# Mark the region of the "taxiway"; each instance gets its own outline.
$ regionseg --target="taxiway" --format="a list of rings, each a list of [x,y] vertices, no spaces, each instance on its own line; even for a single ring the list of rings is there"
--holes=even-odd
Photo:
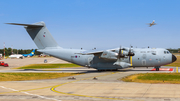
[[[113,71],[99,72],[94,69],[82,67],[78,68],[68,68],[62,69],[62,68],[54,70],[46,71],[40,69],[38,70],[23,70],[5,69],[1,69],[0,72],[80,72],[85,74],[74,76],[75,79],[68,79],[69,77],[60,78],[56,79],[38,80],[20,81],[12,81],[0,82],[0,100],[5,101],[25,101],[23,100],[30,101],[109,101],[113,100],[118,101],[171,101],[180,101],[180,84],[147,84],[143,83],[125,82],[121,81],[120,79],[126,76],[131,75],[137,73],[153,73],[157,71],[151,71],[154,67],[144,68],[141,67],[137,68],[132,68],[122,69],[118,71]],[[176,72],[175,67],[162,67],[165,68],[173,68],[173,71],[158,71],[159,72]],[[56,58],[50,58],[51,60],[48,59],[48,61],[60,62],[60,60],[56,60]],[[26,61],[29,63],[34,63],[31,61],[27,58],[27,59],[22,61]],[[38,61],[33,61],[41,63],[43,59],[40,58]],[[4,66],[0,68],[5,68]]]

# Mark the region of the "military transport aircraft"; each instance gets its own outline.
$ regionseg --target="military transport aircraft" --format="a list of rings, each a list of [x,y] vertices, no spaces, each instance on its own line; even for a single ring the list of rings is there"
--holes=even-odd
[[[153,26],[151,25],[156,25],[155,21],[154,19],[152,23],[148,23],[149,27]]]
[[[100,51],[89,52],[85,50],[79,49],[66,49],[59,46],[50,33],[46,27],[45,23],[43,22],[37,22],[39,23],[29,24],[8,23],[7,24],[24,26],[26,30],[39,49],[37,51],[62,59],[69,62],[77,64],[83,66],[97,69],[98,71],[107,70],[116,70],[129,67],[155,67],[157,72],[159,70],[160,66],[172,63],[172,62],[176,61],[176,57],[167,50],[162,48],[143,48],[121,47],[113,49],[106,50]]]

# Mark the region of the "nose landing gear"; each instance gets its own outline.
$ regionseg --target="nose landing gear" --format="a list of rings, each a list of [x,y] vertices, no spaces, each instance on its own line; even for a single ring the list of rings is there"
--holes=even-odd
[[[160,66],[156,67],[153,67],[157,70],[155,71],[159,71]]]

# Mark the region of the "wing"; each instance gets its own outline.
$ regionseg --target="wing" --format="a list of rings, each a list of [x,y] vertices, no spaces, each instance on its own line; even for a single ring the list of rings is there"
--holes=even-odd
[[[128,62],[124,62],[123,63],[122,58],[126,58],[129,56],[130,59],[129,52],[130,52],[128,48],[116,48],[114,49],[105,50],[99,51],[85,51],[81,53],[77,53],[77,54],[88,55],[92,55],[90,54],[97,56],[102,59],[108,60],[112,60],[116,62],[113,63],[113,65],[122,66],[120,67],[125,68],[130,66],[133,65]],[[122,56],[123,53],[123,57]]]
[[[76,53],[76,54],[87,55],[99,55],[103,53],[105,51],[103,50],[97,51],[99,50],[93,51],[94,50],[90,51],[84,51],[80,53]],[[117,49],[108,49],[110,50],[106,50],[109,51],[115,51]]]
[[[145,24],[150,25],[152,23],[147,23]]]

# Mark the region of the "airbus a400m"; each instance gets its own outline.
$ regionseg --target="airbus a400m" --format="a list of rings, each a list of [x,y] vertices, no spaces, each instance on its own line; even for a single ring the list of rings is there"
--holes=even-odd
[[[73,63],[83,66],[88,67],[94,68],[100,71],[103,70],[116,70],[129,67],[155,67],[157,71],[159,70],[160,66],[172,63],[172,62],[176,61],[176,57],[167,50],[162,48],[134,48],[128,47],[130,48],[125,47],[121,47],[113,49],[106,50],[100,51],[96,51],[90,52],[85,50],[77,49],[66,49],[59,46],[50,33],[46,27],[45,23],[43,22],[37,22],[39,23],[29,24],[9,23],[6,24],[19,25],[24,26],[26,30],[32,39],[35,43],[37,45],[38,49],[37,51],[45,53],[50,55],[67,61]]]

